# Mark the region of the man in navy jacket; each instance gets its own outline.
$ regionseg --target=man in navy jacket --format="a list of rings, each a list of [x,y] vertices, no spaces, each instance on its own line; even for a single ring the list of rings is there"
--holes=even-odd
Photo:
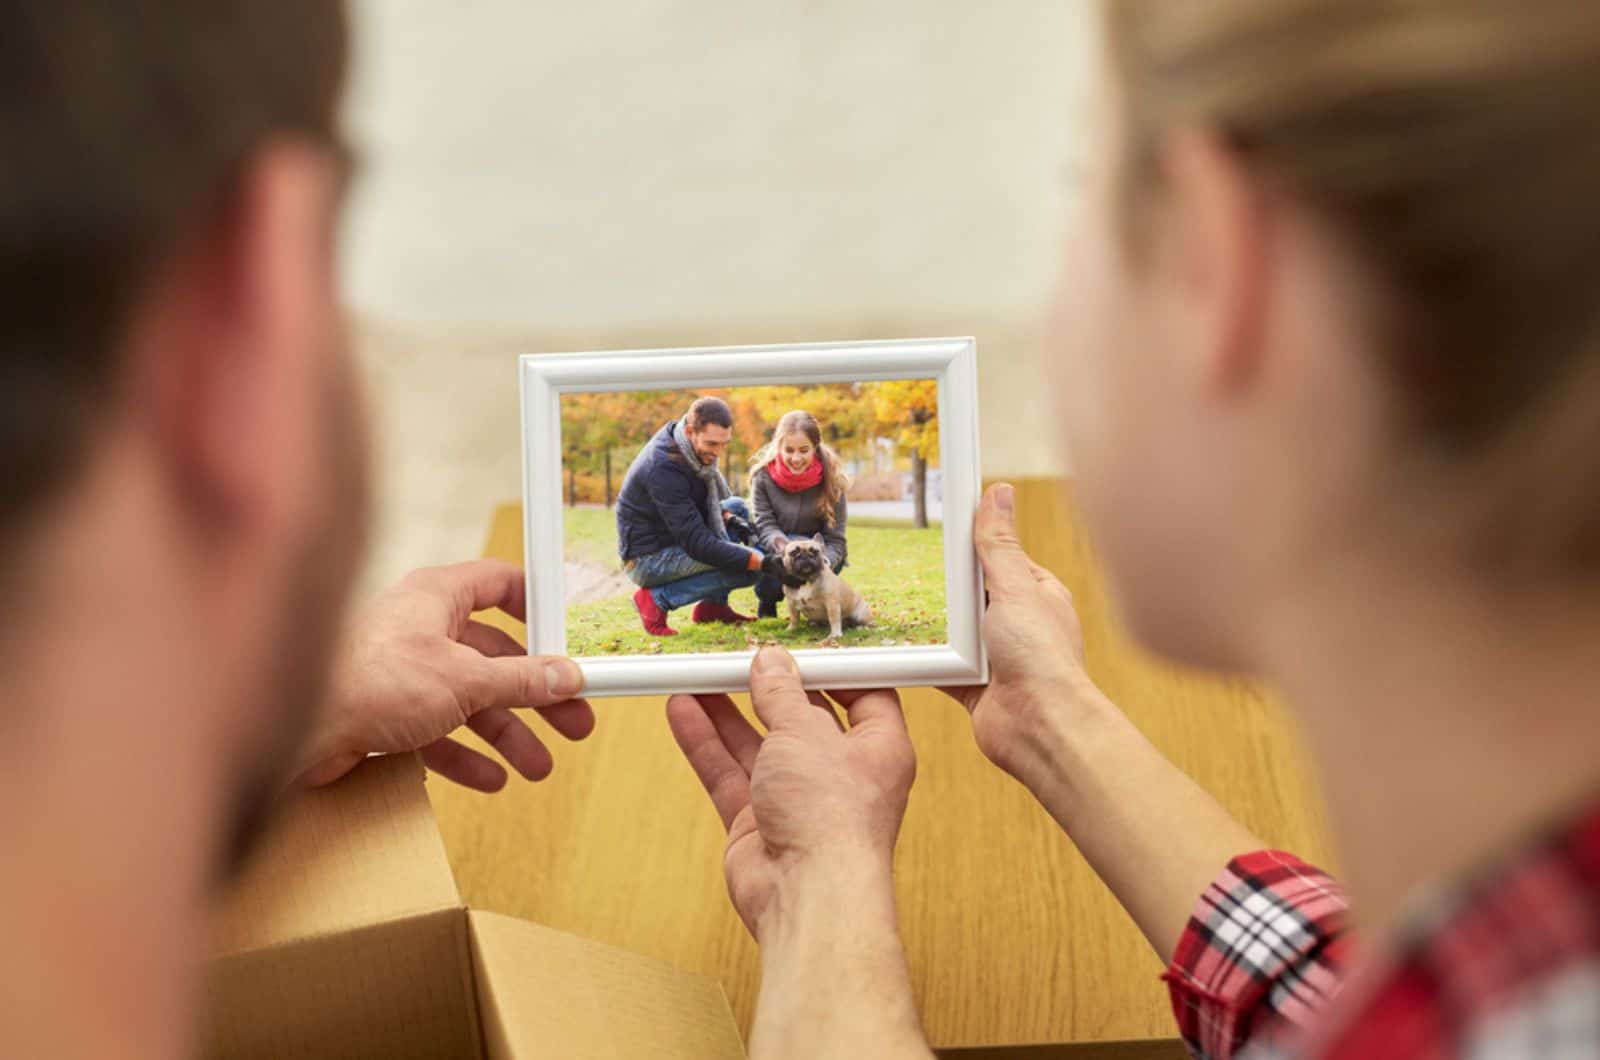
[[[743,623],[751,620],[728,606],[729,591],[753,585],[763,571],[779,579],[782,575],[781,560],[731,540],[726,525],[728,503],[734,500],[718,467],[731,439],[733,419],[730,407],[718,397],[697,398],[683,418],[664,425],[641,450],[624,477],[616,508],[619,553],[631,578],[640,587],[633,598],[647,632],[656,636],[676,635],[666,621],[669,611],[694,602],[693,622]]]

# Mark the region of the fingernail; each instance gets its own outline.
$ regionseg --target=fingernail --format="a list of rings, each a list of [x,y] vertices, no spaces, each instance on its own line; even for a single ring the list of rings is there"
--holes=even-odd
[[[758,674],[792,674],[796,672],[793,660],[789,653],[780,647],[770,646],[764,648],[757,654],[752,671]]]
[[[583,679],[581,671],[576,664],[566,660],[547,662],[545,666],[546,684],[547,691],[551,696],[570,697],[575,695],[582,689]]]
[[[1009,484],[1000,484],[995,491],[995,500],[998,510],[1006,514],[1012,514],[1014,510],[1014,487]]]

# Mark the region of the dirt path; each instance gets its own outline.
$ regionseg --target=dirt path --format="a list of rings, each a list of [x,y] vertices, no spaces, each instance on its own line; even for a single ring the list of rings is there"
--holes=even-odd
[[[631,595],[636,587],[626,575],[619,571],[606,568],[597,564],[569,560],[564,562],[565,601],[568,605],[593,601],[610,597]]]

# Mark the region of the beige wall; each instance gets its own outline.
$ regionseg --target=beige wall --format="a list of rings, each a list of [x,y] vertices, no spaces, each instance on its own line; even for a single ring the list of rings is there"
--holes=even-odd
[[[1086,0],[895,0],[783,4],[698,0],[580,3],[575,0],[356,0],[358,48],[350,117],[368,168],[354,199],[344,271],[377,385],[386,439],[383,571],[472,549],[490,503],[517,496],[516,397],[510,358],[520,350],[973,333],[980,339],[984,466],[989,474],[1051,473],[1064,467],[1039,381],[1034,320],[1054,274],[1066,161],[1072,152],[1092,49]]]

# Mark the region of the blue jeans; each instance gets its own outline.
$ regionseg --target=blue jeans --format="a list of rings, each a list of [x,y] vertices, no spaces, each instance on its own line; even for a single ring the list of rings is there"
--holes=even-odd
[[[636,559],[628,572],[631,579],[639,586],[650,589],[652,597],[660,610],[669,611],[702,600],[725,605],[731,590],[755,585],[759,572],[726,570],[709,566],[694,559],[678,546],[671,546]]]

